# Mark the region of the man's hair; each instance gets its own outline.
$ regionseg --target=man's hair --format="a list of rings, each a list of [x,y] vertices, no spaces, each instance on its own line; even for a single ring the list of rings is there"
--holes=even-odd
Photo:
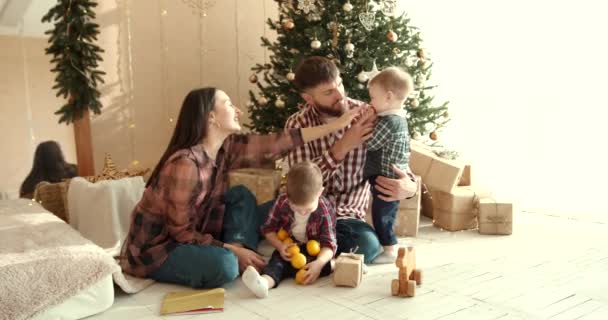
[[[319,56],[312,56],[306,58],[300,62],[296,68],[295,73],[294,85],[301,92],[321,84],[333,81],[337,78],[339,71],[333,61],[327,58]]]
[[[286,185],[287,189],[287,196],[290,201],[291,202],[296,205],[305,205],[310,203],[315,200],[323,186],[323,179],[321,170],[317,165],[309,161],[305,161],[296,164],[291,167],[287,175],[287,181]]]
[[[368,86],[370,87],[373,85],[378,85],[382,88],[387,91],[391,91],[400,99],[405,99],[413,90],[413,82],[412,78],[408,73],[397,67],[388,67],[383,70],[370,80]]]

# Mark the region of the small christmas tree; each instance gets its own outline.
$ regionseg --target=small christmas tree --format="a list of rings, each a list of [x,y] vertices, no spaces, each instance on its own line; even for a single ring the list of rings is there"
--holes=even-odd
[[[359,0],[334,1],[312,0],[277,0],[279,7],[279,21],[268,19],[267,24],[279,34],[275,43],[262,36],[262,45],[271,51],[270,63],[256,65],[249,80],[257,85],[260,93],[249,92],[250,98],[248,105],[252,121],[250,128],[257,132],[266,133],[282,129],[288,117],[298,110],[298,104],[304,102],[291,82],[295,76],[293,71],[301,59],[314,55],[324,56],[333,60],[340,70],[347,95],[352,98],[364,101],[369,101],[366,83],[380,69],[390,66],[399,66],[411,74],[415,80],[415,91],[406,102],[410,135],[416,139],[428,135],[431,140],[438,140],[437,131],[448,122],[447,102],[435,107],[430,91],[434,86],[428,85],[432,64],[427,52],[421,45],[420,32],[414,27],[409,25],[410,21],[405,15],[396,16],[396,0],[381,0],[377,1]]]
[[[53,57],[51,61],[56,66],[50,71],[57,73],[53,89],[57,90],[57,97],[62,96],[68,100],[55,114],[60,115],[59,123],[64,122],[68,124],[83,117],[86,110],[90,110],[97,114],[101,112],[100,94],[97,88],[98,83],[103,83],[102,75],[106,73],[98,69],[98,62],[103,60],[99,54],[104,51],[94,43],[99,33],[99,25],[93,22],[95,15],[93,8],[97,6],[97,2],[86,0],[58,0],[56,5],[42,18],[42,22],[54,23],[54,28],[45,32],[49,37],[48,41],[50,45],[45,50],[46,54]]]

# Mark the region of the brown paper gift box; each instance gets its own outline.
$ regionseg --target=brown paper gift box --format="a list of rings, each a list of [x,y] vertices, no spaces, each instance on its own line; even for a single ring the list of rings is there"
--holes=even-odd
[[[479,223],[479,234],[498,235],[512,235],[513,204],[506,201],[498,201],[492,198],[488,198],[479,200],[479,213],[478,217]]]
[[[342,253],[337,257],[333,276],[333,281],[336,286],[357,287],[361,283],[362,279],[362,266],[364,259],[364,255],[360,254],[348,253]]]
[[[421,183],[419,183],[417,193],[413,198],[401,200],[399,209],[396,216],[394,228],[395,235],[403,237],[406,236],[413,237],[417,236],[419,226],[421,203]],[[372,212],[371,208],[373,199],[370,193],[370,201],[365,218],[366,222],[373,227]],[[420,177],[416,178],[420,180]]]
[[[410,160],[409,164],[413,173],[422,177],[422,181],[431,189],[447,192],[450,192],[458,183],[461,176],[464,165],[462,162],[455,160],[449,160],[437,157],[432,151],[426,149],[421,145],[412,143],[411,148]]]
[[[229,172],[229,186],[232,187],[240,185],[243,185],[249,189],[255,196],[258,204],[261,204],[276,198],[278,189],[279,189],[281,180],[281,171],[270,169],[248,168],[246,169],[238,169]]]
[[[451,231],[457,231],[471,229],[477,227],[476,206],[479,200],[493,195],[492,191],[482,187],[474,186],[468,186],[464,187],[456,187],[449,193],[433,190],[431,190],[433,200],[434,210],[433,214],[434,224],[438,227]]]

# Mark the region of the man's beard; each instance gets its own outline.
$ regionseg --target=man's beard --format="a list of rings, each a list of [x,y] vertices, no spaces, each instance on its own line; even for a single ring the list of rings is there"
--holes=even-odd
[[[318,111],[331,117],[338,117],[344,114],[344,113],[347,109],[346,99],[344,99],[337,102],[332,106],[326,106],[319,103],[315,101],[315,105]]]

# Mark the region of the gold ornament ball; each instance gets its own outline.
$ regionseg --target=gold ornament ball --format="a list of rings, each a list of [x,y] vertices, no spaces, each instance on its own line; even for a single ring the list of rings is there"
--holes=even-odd
[[[290,72],[286,75],[286,79],[289,81],[291,81],[295,80],[295,73],[291,72]]]
[[[317,39],[316,39],[312,41],[310,45],[312,49],[319,49],[321,46],[321,42]]]
[[[449,118],[449,114],[448,111],[446,111],[443,113],[443,117],[445,118]]]
[[[436,131],[432,131],[434,132],[431,132],[429,136],[431,140],[436,141],[438,139],[438,135]]]
[[[268,103],[268,99],[265,97],[263,96],[258,99],[258,103],[261,105],[264,105]]]
[[[390,42],[394,42],[398,39],[398,35],[393,31],[392,30],[388,32],[387,32],[386,36],[388,41]]]
[[[285,30],[290,30],[294,28],[295,27],[295,23],[290,19],[286,19],[288,20],[284,20],[282,25]]]
[[[418,62],[418,67],[422,69],[426,69],[427,65],[427,64],[426,60],[422,59],[421,58]]]
[[[421,59],[426,59],[427,56],[426,53],[425,49],[422,49],[422,48],[417,51],[417,57]]]
[[[285,102],[281,99],[280,98],[275,101],[275,106],[278,108],[284,108],[285,106]]]
[[[257,75],[253,74],[249,77],[249,81],[252,83],[256,83],[258,80],[258,79]]]

